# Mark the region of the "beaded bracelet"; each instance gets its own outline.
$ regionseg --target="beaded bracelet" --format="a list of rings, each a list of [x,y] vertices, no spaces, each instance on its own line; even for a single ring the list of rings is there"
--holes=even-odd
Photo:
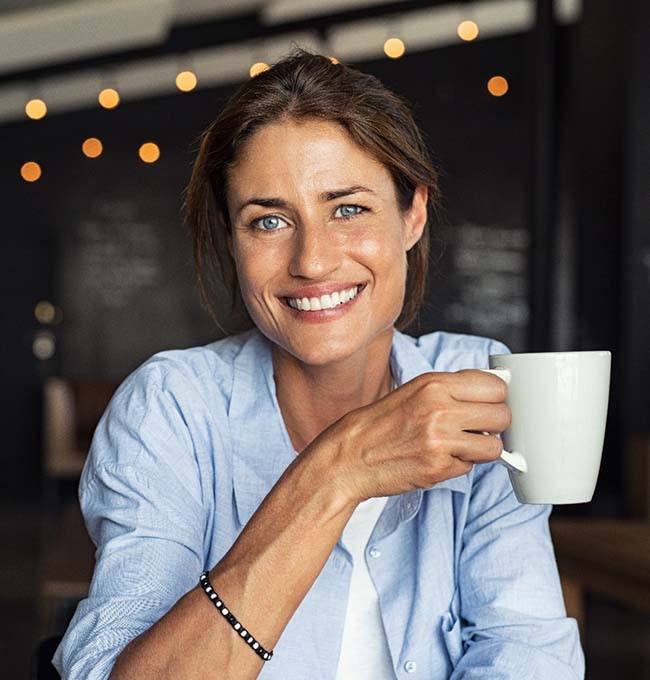
[[[271,659],[273,655],[273,651],[267,651],[262,646],[247,630],[242,627],[240,623],[224,604],[221,599],[211,585],[208,579],[208,571],[203,571],[199,580],[201,586],[214,605],[221,613],[231,625],[249,645],[263,660],[267,661]]]

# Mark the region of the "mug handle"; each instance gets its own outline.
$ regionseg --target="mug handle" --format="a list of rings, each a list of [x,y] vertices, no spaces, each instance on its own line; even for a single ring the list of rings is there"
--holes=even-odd
[[[504,449],[503,449],[499,459],[497,461],[513,472],[523,473],[527,472],[528,467],[525,459],[519,452],[510,452]],[[510,383],[511,373],[509,370],[504,368],[505,369],[478,369],[495,375],[503,380],[508,384]],[[485,435],[490,433],[484,432]]]

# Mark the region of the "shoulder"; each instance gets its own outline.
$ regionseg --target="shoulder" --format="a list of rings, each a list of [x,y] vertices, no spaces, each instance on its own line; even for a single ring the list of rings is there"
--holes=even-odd
[[[133,370],[119,385],[108,404],[99,422],[93,438],[92,457],[95,464],[110,462],[125,464],[133,462],[146,443],[175,439],[182,442],[185,449],[193,449],[220,434],[215,431],[215,423],[226,421],[231,396],[235,360],[249,332],[231,336],[203,345],[180,349],[163,350],[151,356]]]
[[[473,367],[488,367],[488,356],[495,354],[510,354],[510,348],[500,340],[484,336],[443,331],[436,331],[415,337],[404,334],[401,334],[415,346],[431,365],[434,370],[441,370],[450,371]]]
[[[225,337],[203,345],[180,349],[171,349],[159,351],[147,359],[132,371],[119,386],[114,395],[114,400],[120,401],[129,398],[142,398],[154,392],[166,392],[181,396],[185,394],[194,398],[201,398],[216,390],[227,393],[232,381],[235,360],[250,332]]]

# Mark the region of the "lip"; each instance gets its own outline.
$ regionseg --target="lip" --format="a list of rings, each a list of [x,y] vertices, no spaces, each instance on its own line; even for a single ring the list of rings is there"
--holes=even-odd
[[[332,283],[315,286],[307,286],[296,290],[289,294],[278,296],[282,298],[301,298],[305,297],[309,298],[314,297],[319,297],[326,294],[330,294],[336,291],[343,291],[355,287],[362,286],[359,292],[364,288],[366,284],[362,282],[353,282],[346,283]]]
[[[294,318],[307,323],[320,323],[334,320],[343,316],[352,310],[361,296],[368,284],[355,284],[361,286],[357,294],[353,299],[342,305],[338,305],[334,308],[315,311],[299,310],[292,307],[288,304],[288,298],[284,297],[281,298],[283,305]],[[352,284],[349,287],[356,285]],[[335,288],[332,290],[339,290]]]

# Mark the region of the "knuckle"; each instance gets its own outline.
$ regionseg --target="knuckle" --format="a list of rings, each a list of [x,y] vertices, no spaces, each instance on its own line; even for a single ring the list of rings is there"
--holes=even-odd
[[[443,428],[448,426],[451,422],[453,417],[453,414],[449,408],[443,406],[439,406],[432,412],[430,417],[431,423],[435,431],[439,428]]]
[[[507,404],[503,404],[502,410],[503,412],[503,418],[504,428],[502,429],[507,429],[511,426],[512,422],[512,412],[510,408]]]
[[[438,465],[441,458],[445,457],[447,453],[447,446],[445,440],[433,433],[428,439],[428,450],[435,464]]]
[[[497,376],[483,373],[490,378],[494,386],[494,391],[501,401],[505,401],[508,395],[508,387],[506,382],[502,379]]]

